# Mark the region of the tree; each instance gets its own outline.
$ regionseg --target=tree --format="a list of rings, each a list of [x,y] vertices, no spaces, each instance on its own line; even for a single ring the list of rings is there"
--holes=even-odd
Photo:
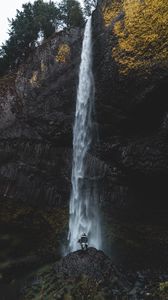
[[[49,3],[45,2],[42,1],[44,0],[37,0],[39,1],[35,1],[33,6],[34,18],[39,27],[39,31],[43,33],[44,38],[47,38],[52,35],[52,34],[55,30],[56,24],[58,27],[59,19],[59,9],[56,7],[54,2],[50,1]]]
[[[75,0],[62,0],[62,1],[59,6],[60,12],[60,18],[63,22],[66,27],[82,27],[84,24],[84,19],[82,9],[79,2]]]
[[[30,51],[32,49],[36,46],[39,35],[39,32],[45,38],[49,37],[55,30],[54,26],[56,23],[55,19],[58,19],[58,13],[59,13],[58,9],[52,1],[48,3],[42,1],[44,0],[38,0],[33,3],[35,4],[28,3],[22,5],[22,11],[17,10],[17,13],[15,19],[9,20],[9,24],[10,28],[9,33],[9,39],[3,44],[1,48],[0,67],[0,75],[4,74],[5,66],[7,70],[7,68],[16,66]]]
[[[7,55],[6,57],[5,52],[1,47],[0,52],[0,75],[3,75],[7,69],[9,64],[8,65]]]
[[[43,2],[43,0],[38,0],[33,3],[32,5],[31,3],[25,4],[22,5],[23,11],[19,11],[18,9],[17,13],[16,18],[11,20],[10,23],[10,30],[9,35],[11,36],[15,35],[19,41],[20,40],[24,44],[29,46],[34,44],[40,31],[42,32],[45,38],[49,37],[54,31],[54,28],[53,23],[58,16],[58,9],[55,5],[54,2],[50,1],[49,3]]]
[[[11,20],[9,25],[10,27],[9,35],[10,37],[6,44],[6,45],[5,49],[10,48],[11,44],[12,45],[15,43],[16,54],[17,50],[21,51],[24,55],[27,50],[34,46],[37,36],[39,29],[38,23],[37,23],[35,18],[34,17],[33,5],[30,3],[22,5],[23,11],[21,11],[17,10],[17,13],[16,18]],[[19,48],[21,49],[16,49]]]
[[[29,53],[31,49],[35,48],[40,37],[47,38],[53,34],[58,27],[61,21],[64,27],[81,27],[84,23],[84,19],[81,7],[78,1],[74,0],[63,0],[57,7],[53,1],[45,2],[42,0],[36,0],[33,4],[27,3],[22,5],[22,11],[17,10],[16,18],[9,20],[9,39],[2,46],[0,50],[0,75],[3,75],[7,69],[16,67]]]

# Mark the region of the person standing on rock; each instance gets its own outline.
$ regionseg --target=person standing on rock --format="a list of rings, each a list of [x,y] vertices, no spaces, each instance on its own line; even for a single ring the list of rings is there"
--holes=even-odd
[[[79,242],[82,250],[86,250],[88,247],[88,238],[86,234],[84,232],[83,234],[79,240],[78,239],[78,244]]]

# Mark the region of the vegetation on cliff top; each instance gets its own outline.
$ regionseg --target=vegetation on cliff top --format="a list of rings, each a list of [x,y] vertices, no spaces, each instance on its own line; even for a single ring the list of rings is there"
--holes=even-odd
[[[114,20],[114,33],[117,38],[117,43],[112,52],[112,56],[119,65],[121,73],[126,74],[130,71],[134,70],[150,72],[155,65],[163,68],[167,66],[168,58],[168,29],[167,25],[168,21],[168,15],[167,0],[147,0],[143,1],[135,0],[123,0],[117,1],[115,0],[111,5],[110,3],[103,9],[105,25],[109,25]]]
[[[55,31],[59,30],[65,27],[82,27],[84,24],[84,17],[82,9],[78,1],[76,0],[62,0],[57,6],[53,1],[45,2],[42,0],[36,0],[33,4],[29,3],[23,4],[22,11],[17,10],[17,13],[15,18],[9,21],[9,39],[2,46],[0,50],[0,75],[5,74],[9,69],[17,67],[19,63],[23,61],[26,56],[29,55],[30,51],[36,47],[42,40],[47,38],[52,35]]]

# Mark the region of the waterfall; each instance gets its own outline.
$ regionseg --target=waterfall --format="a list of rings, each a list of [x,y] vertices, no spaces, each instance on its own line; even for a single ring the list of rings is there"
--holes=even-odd
[[[77,242],[83,232],[88,235],[89,245],[99,249],[101,248],[101,238],[99,214],[98,210],[97,191],[95,182],[90,182],[87,178],[87,163],[86,159],[87,153],[92,142],[93,129],[92,118],[94,102],[94,94],[95,90],[94,83],[94,79],[92,71],[92,17],[89,17],[85,27],[84,37],[83,41],[80,67],[79,74],[79,82],[77,94],[76,109],[75,119],[73,131],[73,156],[72,175],[71,179],[72,185],[72,190],[70,200],[70,208],[69,231],[68,237],[69,243],[69,251],[76,251],[80,246]]]

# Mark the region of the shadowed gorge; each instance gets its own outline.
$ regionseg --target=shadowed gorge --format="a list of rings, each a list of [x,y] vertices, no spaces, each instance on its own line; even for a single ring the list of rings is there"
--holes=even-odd
[[[6,300],[35,299],[39,298],[47,300],[60,299],[66,300],[93,299],[139,299],[166,300],[168,293],[168,201],[168,104],[167,100],[168,88],[167,20],[168,12],[166,1],[112,0],[99,0],[92,16],[92,68],[94,79],[94,98],[93,107],[87,106],[91,111],[91,124],[87,115],[85,119],[89,133],[87,147],[83,149],[82,174],[82,181],[78,182],[82,190],[80,199],[88,200],[83,202],[87,206],[90,195],[95,196],[100,209],[101,217],[98,221],[95,205],[93,222],[101,225],[102,253],[96,243],[91,243],[91,233],[96,238],[92,225],[86,223],[80,230],[72,223],[77,233],[86,229],[90,241],[87,251],[79,250],[62,257],[63,248],[66,243],[69,229],[69,201],[72,197],[74,165],[74,143],[73,138],[76,113],[76,104],[82,48],[85,29],[71,26],[55,33],[32,52],[16,70],[0,78],[0,258],[0,292]],[[76,131],[78,142],[83,139],[78,125]],[[78,246],[74,241],[72,251],[77,250]],[[83,108],[80,112],[81,120],[83,116]],[[87,98],[88,89],[84,89]]]

